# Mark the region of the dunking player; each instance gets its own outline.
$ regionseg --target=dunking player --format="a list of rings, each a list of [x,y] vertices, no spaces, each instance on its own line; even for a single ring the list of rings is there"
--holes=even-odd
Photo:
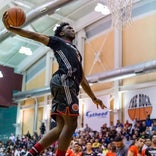
[[[52,115],[55,115],[57,126],[51,130],[37,143],[33,147],[26,156],[35,156],[40,154],[44,149],[50,145],[55,141],[58,140],[59,144],[58,145],[57,156],[64,156],[69,145],[72,137],[72,135],[75,130],[77,126],[77,117],[79,113],[78,100],[79,85],[81,85],[84,90],[90,97],[95,104],[103,109],[106,107],[100,99],[96,98],[89,85],[84,75],[81,64],[82,59],[80,54],[76,47],[72,43],[75,37],[75,32],[71,26],[67,23],[62,23],[56,30],[54,36],[48,36],[34,32],[31,32],[20,28],[16,28],[12,27],[8,24],[8,15],[6,11],[3,16],[3,22],[6,28],[10,31],[21,36],[43,43],[45,45],[50,47],[53,51],[59,65],[59,69],[52,77],[50,85],[53,98],[52,105]]]

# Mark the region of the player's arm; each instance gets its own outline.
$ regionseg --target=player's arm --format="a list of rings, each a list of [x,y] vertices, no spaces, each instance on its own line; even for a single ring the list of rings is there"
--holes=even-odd
[[[16,28],[9,25],[8,20],[8,14],[6,11],[3,16],[3,21],[4,25],[8,31],[12,31],[11,32],[19,35],[23,37],[31,39],[42,43],[46,45],[49,43],[49,37],[45,35],[38,33],[25,30],[20,28]]]
[[[100,99],[96,98],[96,97],[91,89],[87,80],[85,76],[84,77],[84,73],[83,72],[82,78],[81,85],[83,89],[88,95],[97,106],[97,109],[99,105],[102,109],[107,108]]]

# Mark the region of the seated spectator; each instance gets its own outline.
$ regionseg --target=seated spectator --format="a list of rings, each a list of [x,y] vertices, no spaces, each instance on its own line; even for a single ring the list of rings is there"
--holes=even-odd
[[[72,155],[73,151],[73,147],[75,142],[74,141],[73,139],[70,143],[70,144],[66,152],[65,156],[69,156]]]
[[[86,150],[85,148],[84,152],[82,152],[82,156],[96,156],[97,154],[93,151],[91,142],[87,142],[86,146]]]
[[[100,144],[98,139],[95,139],[95,141],[92,145],[92,147],[94,150],[99,148],[101,145],[102,144]]]
[[[113,143],[109,143],[111,144],[108,144],[108,153],[107,151],[106,156],[116,156],[116,148],[114,144]]]
[[[117,120],[116,127],[116,128],[119,127],[123,127],[121,128],[125,127],[123,125],[120,121],[121,120]]]
[[[76,142],[75,144],[74,142],[72,155],[69,156],[82,156],[82,150],[79,144]]]
[[[145,156],[155,156],[156,154],[156,137],[155,133],[152,137],[152,142],[151,146],[147,148],[145,152]]]
[[[103,151],[102,152],[105,156],[108,151],[107,146],[103,146]]]

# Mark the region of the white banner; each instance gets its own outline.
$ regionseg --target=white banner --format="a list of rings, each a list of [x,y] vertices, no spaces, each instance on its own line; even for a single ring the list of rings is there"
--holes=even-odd
[[[128,120],[131,122],[136,118],[140,120],[145,120],[145,119],[149,113],[150,114],[150,118],[153,119],[155,119],[156,117],[156,104],[155,106],[156,100],[156,95],[155,97],[156,91],[156,87],[152,87],[150,88],[142,89],[134,91],[127,92],[124,94],[124,98],[125,116],[125,121]]]
[[[110,102],[109,104],[110,97],[108,94],[107,96],[99,97],[107,107],[107,109],[101,109],[100,106],[98,110],[96,106],[92,101],[92,100],[88,98],[86,99],[80,100],[80,113],[81,117],[84,122],[84,128],[87,123],[89,127],[93,130],[100,131],[101,126],[105,123],[107,123],[108,126],[110,123],[110,116],[109,112]]]

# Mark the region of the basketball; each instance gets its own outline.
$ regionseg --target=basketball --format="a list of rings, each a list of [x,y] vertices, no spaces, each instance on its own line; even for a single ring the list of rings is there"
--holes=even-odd
[[[7,11],[8,15],[8,22],[11,26],[18,27],[22,26],[25,22],[26,18],[25,12],[20,8],[18,7],[11,7],[13,8],[9,8]]]

